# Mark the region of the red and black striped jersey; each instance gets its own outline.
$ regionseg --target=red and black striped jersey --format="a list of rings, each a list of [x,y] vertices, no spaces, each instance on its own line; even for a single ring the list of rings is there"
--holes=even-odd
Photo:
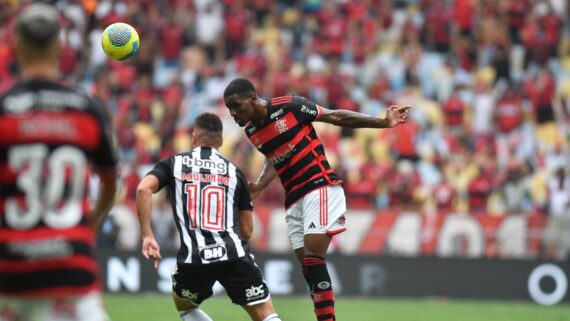
[[[0,218],[0,293],[12,295],[49,297],[77,294],[100,288],[98,268],[94,253],[95,236],[89,224],[88,183],[91,165],[103,168],[114,168],[117,163],[117,156],[112,144],[110,119],[104,107],[88,96],[56,82],[32,80],[19,83],[0,96]]]
[[[270,99],[267,106],[267,115],[260,124],[248,123],[245,128],[246,135],[256,148],[265,155],[268,160],[274,167],[286,192],[285,207],[289,207],[300,198],[306,194],[322,186],[341,184],[342,182],[330,166],[325,154],[324,148],[315,131],[312,122],[318,119],[320,112],[320,107],[311,101],[299,96],[283,96]]]

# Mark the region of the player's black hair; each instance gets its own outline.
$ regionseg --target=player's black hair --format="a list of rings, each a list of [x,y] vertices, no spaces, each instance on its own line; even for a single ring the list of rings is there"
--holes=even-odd
[[[44,3],[34,3],[19,13],[15,21],[14,28],[14,32],[28,45],[38,49],[42,49],[48,47],[58,39],[60,28],[59,20],[60,16],[58,10],[54,7]]]
[[[235,94],[239,96],[252,94],[256,94],[256,90],[254,86],[248,79],[242,78],[238,78],[231,81],[225,89],[224,94],[224,98],[228,97]]]
[[[208,112],[206,112],[199,115],[195,120],[195,127],[203,130],[213,134],[221,134],[223,130],[223,126],[220,118],[216,114]]]

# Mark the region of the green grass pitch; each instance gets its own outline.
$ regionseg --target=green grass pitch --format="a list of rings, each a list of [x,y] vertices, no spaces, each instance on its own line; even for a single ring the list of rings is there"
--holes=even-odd
[[[570,304],[567,303],[549,307],[540,306],[530,302],[445,300],[437,299],[382,299],[347,297],[337,297],[335,308],[338,321],[482,321],[570,321]],[[106,307],[113,321],[180,321],[171,299],[168,295],[152,295],[106,294],[105,299]],[[308,297],[273,297],[276,309],[283,321],[312,321],[316,320]],[[201,307],[209,314],[214,321],[246,321],[250,320],[241,307],[232,304],[227,296],[221,295],[208,299]]]

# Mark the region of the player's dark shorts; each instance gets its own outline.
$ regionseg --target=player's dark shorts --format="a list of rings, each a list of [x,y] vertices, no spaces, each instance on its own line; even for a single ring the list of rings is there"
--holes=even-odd
[[[253,305],[265,302],[270,299],[269,291],[259,268],[255,263],[252,256],[246,256],[237,260],[204,265],[177,264],[176,268],[172,275],[173,289],[178,297],[189,300],[195,304],[198,305],[208,298],[213,295],[212,287],[217,280],[226,290],[233,303],[240,305]]]

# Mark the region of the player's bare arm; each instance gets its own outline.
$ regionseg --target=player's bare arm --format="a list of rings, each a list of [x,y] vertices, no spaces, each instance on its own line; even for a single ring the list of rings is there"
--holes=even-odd
[[[152,194],[158,191],[159,187],[159,183],[158,178],[153,175],[148,175],[143,178],[143,180],[138,184],[136,197],[137,211],[141,227],[142,243],[142,254],[148,259],[154,259],[154,267],[158,268],[158,261],[161,259],[160,248],[154,237],[151,224],[152,200]]]
[[[117,179],[116,181],[117,172],[115,168],[106,168],[104,169],[96,169],[95,172],[99,177],[100,181],[99,193],[93,209],[90,216],[92,220],[92,227],[97,234],[101,225],[113,205],[117,189]]]
[[[251,200],[255,200],[260,194],[270,183],[275,177],[277,173],[271,163],[266,159],[262,170],[255,183],[249,183],[249,189],[251,196]]]
[[[253,233],[253,216],[252,211],[247,210],[243,210],[239,212],[239,228],[238,232],[241,238],[245,240],[249,240],[251,237]]]
[[[316,121],[327,123],[342,127],[353,128],[391,128],[406,122],[409,114],[410,106],[401,106],[393,105],[388,107],[386,113],[385,118],[374,117],[357,112],[342,109],[336,110],[331,110],[326,108],[320,107],[320,114]]]

